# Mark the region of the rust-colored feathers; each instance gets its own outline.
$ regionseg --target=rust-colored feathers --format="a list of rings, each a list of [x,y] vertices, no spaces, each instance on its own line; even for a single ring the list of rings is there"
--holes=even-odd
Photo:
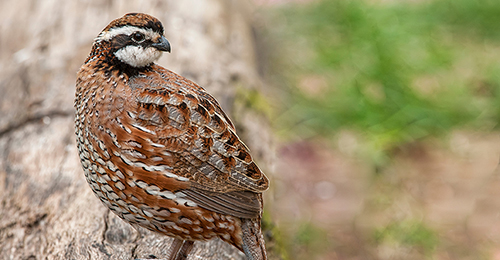
[[[203,240],[219,237],[244,251],[249,259],[266,259],[264,243],[260,229],[260,220],[262,212],[262,192],[268,188],[268,180],[253,160],[248,149],[240,140],[233,125],[216,100],[197,84],[155,64],[162,52],[170,50],[170,45],[163,35],[163,25],[155,18],[145,14],[128,14],[111,22],[96,39],[89,56],[78,73],[75,99],[76,117],[75,122],[78,148],[87,181],[99,199],[121,218],[127,221],[181,240]]]

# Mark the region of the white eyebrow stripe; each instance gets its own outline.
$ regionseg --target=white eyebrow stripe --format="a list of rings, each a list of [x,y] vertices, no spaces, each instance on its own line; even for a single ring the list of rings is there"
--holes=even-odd
[[[159,34],[151,29],[146,29],[128,25],[116,28],[112,28],[108,31],[103,31],[96,39],[96,41],[103,40],[107,41],[118,35],[123,35],[121,34],[130,35],[136,32],[140,32],[144,34],[146,37],[146,39],[152,39],[158,36]]]

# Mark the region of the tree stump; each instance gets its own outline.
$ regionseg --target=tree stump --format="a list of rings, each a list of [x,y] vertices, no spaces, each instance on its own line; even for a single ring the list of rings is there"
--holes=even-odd
[[[74,112],[73,105],[76,73],[88,54],[94,38],[112,20],[130,12],[145,12],[159,18],[165,26],[165,35],[172,45],[172,53],[164,55],[158,63],[200,84],[216,97],[235,122],[240,136],[252,150],[252,153],[263,170],[269,169],[271,161],[271,135],[265,119],[250,106],[238,105],[238,91],[255,91],[261,85],[257,68],[254,32],[247,2],[219,0],[147,1],[116,1],[96,0],[76,1],[54,0],[35,1],[23,0],[2,0],[0,4],[0,237],[0,259],[131,259],[151,256],[164,257],[172,239],[141,229],[137,231],[113,214],[94,196],[85,180],[77,153],[74,132]],[[215,238],[209,242],[197,242],[189,259],[245,259],[244,255],[235,248]]]

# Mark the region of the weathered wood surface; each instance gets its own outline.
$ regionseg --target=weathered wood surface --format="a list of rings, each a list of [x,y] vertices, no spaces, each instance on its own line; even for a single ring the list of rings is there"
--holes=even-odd
[[[55,0],[34,1],[28,0],[1,0],[0,5],[0,259],[128,259],[153,255],[164,258],[171,239],[143,230],[137,231],[108,211],[92,193],[84,178],[77,154],[73,124],[74,114],[73,107],[75,74],[89,52],[93,39],[111,20],[129,12],[146,12],[159,18],[165,26],[165,34],[172,45],[172,53],[164,55],[160,60],[160,64],[198,82],[218,98],[222,105],[236,121],[240,135],[250,148],[264,170],[269,169],[270,157],[270,132],[258,115],[246,107],[234,107],[236,87],[250,90],[260,84],[255,57],[256,53],[248,2],[223,0],[121,1],[95,0],[77,1]],[[207,243],[196,243],[190,259],[245,259],[243,255],[233,247],[218,240]]]

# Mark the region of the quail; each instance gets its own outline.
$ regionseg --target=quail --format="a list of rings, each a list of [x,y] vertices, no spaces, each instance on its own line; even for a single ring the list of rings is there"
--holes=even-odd
[[[249,150],[237,135],[234,126],[215,98],[194,82],[156,64],[163,52],[170,52],[170,44],[163,34],[164,30],[161,21],[149,15],[140,13],[130,13],[112,21],[95,39],[89,55],[77,73],[75,103],[76,112],[75,130],[79,155],[86,179],[94,193],[111,211],[126,222],[175,238],[169,250],[169,259],[186,259],[195,241],[205,241],[217,237],[241,250],[249,260],[267,259],[265,245],[261,229],[261,221],[263,206],[262,192],[268,189],[269,181],[253,160]]]

